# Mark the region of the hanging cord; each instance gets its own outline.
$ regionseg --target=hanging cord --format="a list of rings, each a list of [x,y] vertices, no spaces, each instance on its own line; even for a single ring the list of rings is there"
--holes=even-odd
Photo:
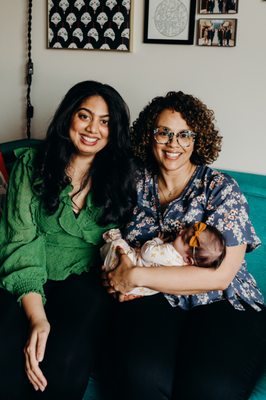
[[[28,60],[26,70],[26,76],[27,90],[26,101],[27,105],[26,109],[27,127],[27,136],[29,140],[31,136],[31,120],[33,117],[34,112],[34,108],[31,103],[31,96],[30,98],[33,70],[33,64],[31,56],[31,47],[32,43],[31,42],[32,20],[32,0],[28,0],[28,32],[27,36],[28,52]]]

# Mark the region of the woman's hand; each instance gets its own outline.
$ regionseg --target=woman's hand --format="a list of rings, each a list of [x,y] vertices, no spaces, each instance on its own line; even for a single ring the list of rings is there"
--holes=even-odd
[[[47,385],[47,381],[42,372],[38,364],[43,360],[47,341],[50,330],[50,325],[46,318],[45,318],[33,321],[30,321],[30,332],[28,340],[24,348],[24,352],[26,360],[26,371],[28,378],[32,384],[35,390],[39,390],[44,391]]]
[[[127,293],[135,287],[133,280],[133,272],[135,267],[132,262],[129,258],[124,252],[122,248],[118,247],[117,249],[117,253],[119,257],[119,263],[117,267],[112,271],[103,273],[103,278],[104,284],[107,288],[108,293],[115,293],[119,292],[118,296],[120,301],[130,300],[135,297],[129,296],[125,294]]]
[[[26,360],[26,365],[25,367],[27,375],[35,390],[39,390],[43,391],[47,385],[47,381],[39,367],[39,363],[43,360],[47,341],[50,330],[50,325],[46,317],[41,295],[37,293],[31,292],[22,297],[22,305],[30,325],[30,333],[26,344],[24,348],[24,352]]]

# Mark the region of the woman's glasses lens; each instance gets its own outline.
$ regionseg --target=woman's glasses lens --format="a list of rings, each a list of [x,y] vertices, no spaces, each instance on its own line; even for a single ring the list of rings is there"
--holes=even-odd
[[[188,147],[194,139],[196,135],[195,133],[189,130],[185,130],[177,133],[172,132],[168,130],[160,128],[156,128],[154,131],[154,137],[155,141],[159,144],[166,144],[173,140],[173,136],[176,136],[176,138],[179,144],[183,147]]]

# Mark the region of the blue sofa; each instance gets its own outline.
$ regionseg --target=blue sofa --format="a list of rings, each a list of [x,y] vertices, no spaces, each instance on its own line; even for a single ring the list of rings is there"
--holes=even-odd
[[[262,245],[255,251],[246,255],[249,270],[253,275],[257,281],[266,299],[266,175],[261,175],[225,170],[223,171],[226,172],[236,179],[239,184],[249,203],[250,209],[250,216],[258,235],[262,241]],[[20,147],[25,147],[38,146],[41,141],[35,140],[16,140],[18,141],[8,142],[0,144],[0,151],[3,155],[6,162],[7,169],[10,170],[14,161],[13,150]],[[249,400],[266,400],[266,367],[265,372],[257,384]],[[95,379],[91,377],[85,394],[83,400],[103,400],[100,394],[100,390]]]
[[[248,269],[255,278],[264,295],[266,301],[266,175],[262,175],[239,172],[231,171],[224,171],[231,175],[238,183],[242,191],[245,195],[248,201],[250,209],[250,217],[257,233],[262,242],[261,246],[253,252],[247,254],[246,257],[248,265]],[[266,365],[265,367],[265,372],[256,386],[249,400],[266,400]]]

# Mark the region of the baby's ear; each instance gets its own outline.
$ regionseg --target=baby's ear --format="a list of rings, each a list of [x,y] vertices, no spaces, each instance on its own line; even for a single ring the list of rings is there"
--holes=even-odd
[[[184,260],[186,264],[191,265],[196,265],[194,263],[194,259],[192,257],[188,256],[184,256]]]

